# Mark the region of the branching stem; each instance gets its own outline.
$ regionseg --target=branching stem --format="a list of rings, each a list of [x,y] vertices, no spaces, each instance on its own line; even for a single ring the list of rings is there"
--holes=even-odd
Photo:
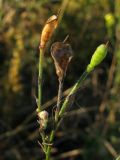
[[[64,101],[59,113],[59,117],[61,117],[66,110],[69,104],[69,102],[71,98],[72,94],[73,96],[75,92],[76,94],[76,92],[80,87],[85,79],[89,73],[86,71],[85,71],[80,78],[75,84],[71,90],[69,94],[66,98],[65,101]]]

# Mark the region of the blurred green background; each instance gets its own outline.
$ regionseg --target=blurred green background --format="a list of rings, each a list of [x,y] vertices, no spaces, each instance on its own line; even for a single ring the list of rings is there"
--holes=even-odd
[[[0,0],[0,160],[43,160],[44,156],[40,147],[37,142],[40,137],[38,129],[37,118],[35,113],[36,107],[35,97],[37,88],[37,82],[38,64],[40,35],[46,20],[52,15],[57,13],[60,8],[61,10],[61,20],[59,26],[47,47],[45,55],[43,89],[43,104],[45,108],[52,108],[56,103],[56,99],[58,83],[53,61],[50,52],[50,47],[53,42],[58,41],[63,41],[67,34],[70,36],[69,40],[74,52],[74,57],[68,69],[64,87],[64,95],[68,94],[68,89],[75,83],[85,69],[90,60],[91,56],[98,45],[109,41],[109,52],[106,59],[104,61],[96,70],[92,72],[76,95],[76,98],[68,113],[56,134],[55,143],[52,150],[52,154],[53,160],[89,160],[112,160],[119,155],[120,151],[120,67],[120,0],[34,0]]]

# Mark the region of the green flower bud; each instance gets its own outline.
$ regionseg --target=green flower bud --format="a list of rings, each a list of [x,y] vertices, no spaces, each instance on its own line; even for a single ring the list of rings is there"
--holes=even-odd
[[[111,13],[109,13],[105,15],[105,19],[106,25],[108,28],[114,25],[115,23],[115,19],[113,14]]]
[[[107,45],[103,44],[101,44],[101,45],[97,47],[97,48],[92,56],[90,63],[87,67],[87,71],[88,73],[92,71],[96,66],[102,62],[105,57],[107,53]]]

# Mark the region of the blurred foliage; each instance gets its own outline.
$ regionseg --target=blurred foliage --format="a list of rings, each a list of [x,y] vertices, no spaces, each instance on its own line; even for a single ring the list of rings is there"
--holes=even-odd
[[[74,83],[84,70],[89,61],[92,54],[97,46],[101,43],[105,43],[109,40],[109,53],[105,61],[91,74],[89,83],[77,96],[74,106],[71,110],[76,110],[72,116],[71,112],[62,124],[60,130],[56,137],[56,142],[53,151],[53,157],[55,160],[60,159],[81,159],[85,160],[88,159],[97,160],[101,159],[106,160],[114,159],[120,152],[120,100],[120,41],[120,0],[34,0],[0,0],[0,118],[0,135],[0,151],[2,151],[0,157],[1,160],[9,160],[44,159],[40,148],[37,143],[37,139],[39,139],[38,131],[38,127],[36,123],[36,117],[32,115],[36,108],[36,104],[34,96],[36,94],[37,82],[37,72],[39,51],[38,49],[41,30],[49,16],[57,13],[60,8],[64,13],[56,33],[48,46],[45,54],[43,92],[43,103],[53,98],[57,93],[57,87],[58,83],[55,73],[54,65],[50,55],[50,47],[52,42],[59,41],[63,41],[66,35],[69,34],[70,36],[69,42],[71,43],[74,53],[74,57],[68,71],[65,83],[65,90]],[[67,158],[59,158],[63,153],[79,148],[84,151],[75,156],[70,154]],[[93,107],[96,108],[90,112],[86,111],[84,114],[80,114],[77,110],[79,107],[84,110],[88,110]],[[16,130],[18,126],[22,126],[22,131]]]

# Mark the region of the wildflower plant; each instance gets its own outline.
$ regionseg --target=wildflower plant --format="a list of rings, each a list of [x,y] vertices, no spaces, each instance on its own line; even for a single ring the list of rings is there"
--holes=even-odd
[[[48,41],[49,41],[55,30],[58,25],[58,20],[59,16],[53,15],[47,21],[44,27],[43,28],[41,36],[39,49],[40,49],[39,61],[38,82],[38,98],[37,103],[38,109],[37,107],[38,122],[40,126],[40,132],[42,140],[41,144],[39,141],[39,143],[43,150],[45,154],[46,160],[50,160],[50,155],[52,146],[54,142],[55,133],[58,128],[66,110],[68,109],[71,98],[77,91],[82,85],[87,76],[94,70],[96,66],[100,64],[104,59],[106,57],[108,48],[108,44],[103,44],[99,45],[93,54],[91,59],[83,74],[82,74],[78,80],[73,86],[70,92],[63,102],[64,103],[61,103],[62,91],[64,79],[65,78],[67,69],[70,62],[73,56],[73,52],[72,48],[70,44],[66,42],[67,38],[62,42],[56,42],[52,44],[51,49],[51,55],[54,61],[56,72],[58,79],[59,83],[58,92],[58,97],[55,112],[53,115],[54,117],[52,122],[54,126],[51,130],[49,135],[46,135],[45,129],[46,130],[48,126],[49,117],[51,117],[48,112],[42,109],[42,78],[44,54],[45,48]]]

